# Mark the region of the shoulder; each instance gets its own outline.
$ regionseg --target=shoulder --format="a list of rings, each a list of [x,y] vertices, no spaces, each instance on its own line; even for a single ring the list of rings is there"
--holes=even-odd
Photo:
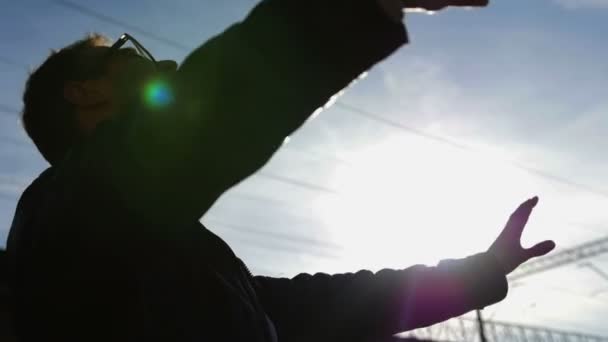
[[[36,215],[36,208],[41,201],[54,172],[53,168],[48,168],[39,175],[23,192],[19,199],[16,207],[14,217],[9,232],[7,243],[7,253],[12,256],[16,249],[25,242],[32,240],[32,222]]]
[[[16,210],[16,214],[22,211],[27,210],[31,206],[32,202],[36,202],[42,195],[50,183],[54,173],[54,169],[50,167],[45,170],[35,179],[26,188],[23,192],[18,202]]]

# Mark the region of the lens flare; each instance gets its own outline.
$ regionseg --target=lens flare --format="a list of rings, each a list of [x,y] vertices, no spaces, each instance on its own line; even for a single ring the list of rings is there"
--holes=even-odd
[[[161,80],[155,80],[146,85],[144,93],[144,100],[147,106],[155,109],[159,109],[167,106],[172,103],[174,99],[173,92],[170,86],[165,82]]]

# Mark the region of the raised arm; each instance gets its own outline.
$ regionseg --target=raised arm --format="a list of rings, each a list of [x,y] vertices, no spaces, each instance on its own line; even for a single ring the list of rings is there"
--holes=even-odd
[[[311,340],[320,341],[380,341],[396,333],[431,325],[495,303],[503,299],[507,293],[506,275],[529,259],[547,254],[556,246],[552,241],[544,241],[528,249],[522,247],[520,241],[523,230],[534,207],[539,198],[532,198],[519,206],[511,216],[499,236],[486,253],[479,254],[460,260],[449,260],[441,262],[437,267],[416,266],[403,270],[383,270],[375,274],[368,271],[336,275],[318,274],[314,275],[302,274],[292,279],[261,277],[255,278],[262,301],[269,315],[275,322],[280,339],[287,341]]]
[[[481,254],[461,260],[444,261],[436,267],[416,266],[403,270],[383,270],[376,273],[362,271],[352,274],[329,275],[320,273],[315,275],[302,274],[292,279],[261,277],[255,277],[266,310],[275,323],[280,340],[293,341],[304,336],[310,340],[321,341],[373,341],[388,337],[396,333],[427,326],[461,315],[471,310],[484,307],[502,300],[507,294],[507,284],[505,275],[491,255]]]
[[[154,221],[175,224],[200,218],[223,192],[260,168],[282,144],[285,138],[301,125],[315,111],[362,73],[390,54],[407,41],[405,29],[401,22],[393,20],[375,0],[319,0],[303,1],[267,0],[261,2],[244,21],[235,25],[197,49],[185,59],[173,81],[176,98],[175,104],[169,108],[121,117],[101,127],[87,146],[90,165],[116,189],[125,206]]]

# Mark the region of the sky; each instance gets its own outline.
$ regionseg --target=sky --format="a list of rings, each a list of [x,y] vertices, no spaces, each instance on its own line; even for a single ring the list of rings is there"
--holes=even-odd
[[[495,0],[487,10],[452,9],[431,15],[408,13],[405,20],[412,42],[372,69],[334,104],[298,130],[262,170],[225,194],[202,220],[207,227],[224,238],[255,273],[289,277],[301,272],[343,272],[361,269],[402,268],[419,263],[432,265],[444,258],[458,258],[486,250],[518,203],[536,194],[541,199],[524,235],[525,246],[552,237],[561,249],[608,236],[608,164],[605,152],[608,146],[608,47],[605,40],[608,29],[608,0]],[[0,0],[0,233],[0,247],[4,243],[19,194],[47,166],[21,128],[17,113],[28,69],[39,65],[53,48],[59,48],[93,31],[117,38],[123,32],[131,33],[158,58],[181,61],[189,51],[245,16],[256,1],[140,0],[128,1]],[[507,300],[484,311],[493,319],[608,336],[608,330],[601,318],[608,314],[608,281],[582,262],[527,278],[512,286]],[[588,260],[594,267],[608,272],[608,256],[601,256]]]

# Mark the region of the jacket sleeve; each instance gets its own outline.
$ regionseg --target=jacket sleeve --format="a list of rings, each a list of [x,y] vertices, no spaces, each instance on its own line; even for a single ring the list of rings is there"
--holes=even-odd
[[[365,71],[408,41],[404,25],[391,19],[376,0],[264,0],[252,10],[245,20],[232,26],[191,53],[182,64],[172,82],[175,92],[174,105],[142,114],[119,116],[96,130],[95,137],[86,143],[87,166],[105,178],[109,186],[117,188],[122,203],[154,220],[175,223],[182,220],[190,222],[201,217],[222,193],[263,166],[288,136],[304,123],[313,113]]]
[[[445,260],[435,267],[418,265],[404,270],[382,270],[374,274],[369,271],[336,275],[318,274],[313,275],[301,274],[292,279],[255,276],[259,296],[269,316],[274,321],[280,341],[370,341],[383,340],[396,333],[428,326],[498,302],[506,296],[508,285],[504,274],[493,256],[483,253],[459,260]]]

